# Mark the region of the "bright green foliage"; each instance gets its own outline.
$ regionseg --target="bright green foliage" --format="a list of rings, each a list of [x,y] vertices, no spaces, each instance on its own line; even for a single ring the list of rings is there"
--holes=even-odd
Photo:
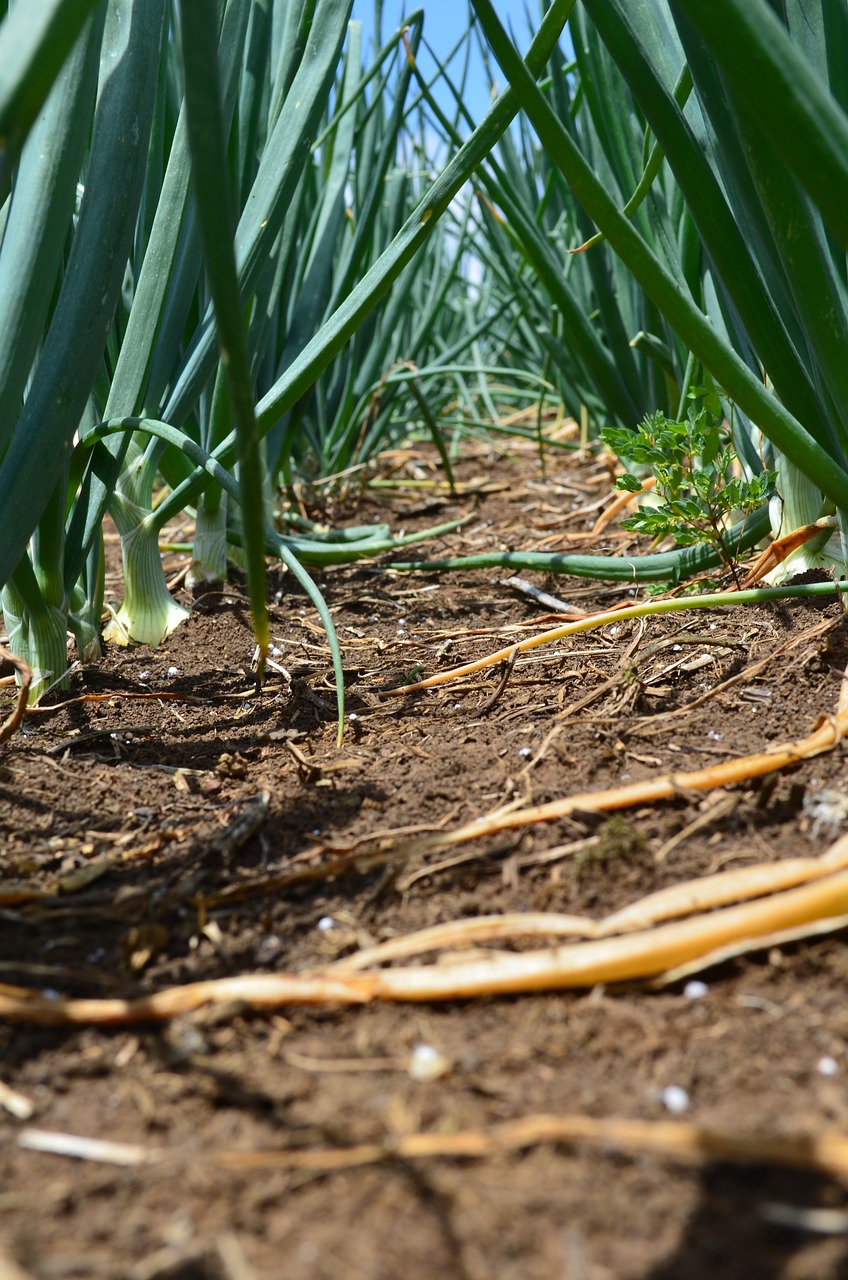
[[[462,264],[472,226],[452,202],[518,112],[511,90],[435,167],[423,144],[427,126],[410,101],[411,65],[424,31],[421,11],[383,45],[363,55],[360,23],[350,23],[352,0],[190,0],[177,22],[177,5],[155,0],[20,0],[0,24],[0,185],[13,184],[0,218],[0,578],[7,629],[17,649],[40,672],[32,694],[66,678],[68,630],[87,661],[95,657],[103,597],[101,520],[109,509],[121,533],[126,599],[114,612],[114,638],[156,643],[186,615],[167,592],[157,545],[165,522],[195,508],[199,526],[219,541],[201,560],[223,573],[220,537],[247,552],[254,595],[262,597],[262,552],[281,558],[313,601],[328,629],[341,698],[341,661],[329,614],[304,564],[353,559],[408,545],[376,528],[349,538],[306,529],[284,537],[274,528],[276,488],[313,467],[321,476],[373,454],[406,403],[438,438],[442,407],[456,396],[463,359],[485,400],[484,339],[493,322],[488,292],[472,295]],[[528,56],[539,73],[553,53],[557,31],[544,21]],[[254,606],[260,638],[268,626],[261,597]]]
[[[631,109],[650,126],[679,189],[667,207],[685,205],[690,216],[687,236],[657,238],[639,214],[631,220],[590,150],[548,92],[543,91],[500,24],[490,0],[472,0],[488,41],[519,97],[546,152],[589,217],[686,347],[733,399],[740,422],[739,443],[746,467],[755,473],[760,467],[755,429],[815,484],[846,521],[848,514],[848,304],[846,300],[845,209],[848,205],[844,136],[848,136],[843,51],[848,33],[846,6],[826,0],[770,5],[764,0],[654,0],[648,5],[620,0],[584,0],[579,41],[602,42],[611,79],[598,95],[597,124],[613,139],[628,130]],[[675,93],[685,60],[692,74],[693,91],[684,104]],[[547,17],[562,24],[570,17],[570,0],[552,0]]]
[[[478,124],[465,113],[461,71],[451,119],[437,105],[417,61],[424,46],[423,14],[366,53],[349,0],[185,0],[183,31],[169,0],[18,0],[0,24],[0,194],[12,193],[0,210],[0,575],[7,629],[48,682],[62,677],[69,629],[86,661],[95,655],[103,594],[102,519],[110,509],[123,539],[127,595],[114,629],[127,638],[157,641],[186,614],[167,592],[157,546],[164,523],[190,511],[201,534],[197,573],[226,571],[226,547],[247,548],[254,585],[262,580],[262,552],[281,558],[323,613],[338,674],[341,666],[330,617],[305,566],[377,554],[408,542],[375,530],[333,534],[303,524],[282,536],[276,497],[295,480],[342,472],[373,455],[397,430],[475,430],[519,402],[547,403],[627,427],[655,407],[664,412],[615,447],[656,470],[664,507],[634,517],[685,545],[638,566],[619,558],[556,557],[555,569],[624,580],[676,578],[762,536],[763,510],[726,535],[725,515],[750,512],[771,490],[761,459],[778,462],[783,524],[835,515],[848,535],[848,184],[845,61],[848,9],[832,0],[651,0],[551,0],[523,59],[518,56],[487,0],[473,0],[484,30],[512,83]],[[742,479],[706,403],[683,418],[685,387],[711,375],[733,399]],[[190,135],[183,93],[189,79],[201,126]],[[574,57],[556,47],[568,20]],[[800,504],[791,465],[809,481]],[[574,254],[600,228],[607,242]],[[471,288],[468,255],[485,269]],[[826,526],[822,556],[838,540]],[[520,102],[528,116],[511,130]]]
[[[750,480],[741,476],[738,460],[722,415],[707,403],[695,401],[684,420],[671,420],[660,412],[647,416],[636,433],[614,428],[605,429],[601,434],[605,443],[621,458],[650,471],[656,482],[657,504],[651,496],[633,515],[622,522],[625,528],[657,539],[672,536],[678,545],[689,546],[706,543],[713,547],[725,565],[732,568],[735,548],[729,540],[727,526],[730,513],[749,515],[772,497],[777,473],[763,470]],[[617,480],[617,488],[634,493],[642,492],[642,479],[628,472]]]

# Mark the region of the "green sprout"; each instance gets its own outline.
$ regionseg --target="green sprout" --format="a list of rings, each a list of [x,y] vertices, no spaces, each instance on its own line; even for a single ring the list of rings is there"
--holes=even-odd
[[[689,392],[690,405],[685,420],[673,421],[660,412],[646,416],[636,432],[611,427],[601,432],[604,442],[629,464],[648,469],[655,479],[657,501],[646,504],[622,522],[625,528],[659,540],[670,535],[680,547],[709,543],[735,578],[734,547],[728,539],[728,516],[745,516],[762,507],[774,491],[776,472],[765,470],[747,480],[742,474],[730,432],[717,395],[695,386]],[[641,494],[644,480],[628,471],[617,480],[618,489]]]

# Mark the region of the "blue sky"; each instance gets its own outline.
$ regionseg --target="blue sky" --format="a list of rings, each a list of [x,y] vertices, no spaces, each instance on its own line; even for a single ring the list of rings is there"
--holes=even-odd
[[[405,16],[419,9],[424,10],[424,38],[433,48],[440,58],[445,58],[466,30],[468,23],[468,12],[466,0],[384,0],[382,30],[384,42],[401,25]],[[475,45],[465,100],[471,114],[477,122],[488,108],[490,101],[490,89],[482,61]],[[529,39],[523,17],[524,5],[511,0],[494,0],[494,6],[505,25],[512,19],[521,35],[520,47],[523,52]],[[353,17],[362,20],[365,47],[369,49],[373,28],[374,0],[354,0]],[[420,58],[421,71],[426,72],[429,60]],[[458,58],[451,68],[459,75],[460,65]]]

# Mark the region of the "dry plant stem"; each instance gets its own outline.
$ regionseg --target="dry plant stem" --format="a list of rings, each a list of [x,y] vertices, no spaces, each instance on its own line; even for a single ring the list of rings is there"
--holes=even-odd
[[[463,1130],[451,1133],[413,1133],[353,1146],[320,1149],[210,1150],[190,1154],[165,1148],[112,1142],[66,1133],[24,1128],[17,1138],[20,1148],[126,1167],[163,1166],[190,1167],[193,1162],[234,1171],[281,1169],[327,1173],[390,1161],[435,1158],[481,1158],[551,1143],[575,1143],[596,1146],[611,1152],[637,1154],[648,1152],[697,1165],[711,1159],[742,1164],[763,1164],[813,1171],[839,1177],[848,1175],[848,1136],[835,1131],[795,1136],[763,1132],[739,1133],[706,1128],[692,1123],[578,1115],[535,1114],[487,1128]]]
[[[690,977],[709,968],[727,964],[733,960],[756,951],[768,952],[832,934],[848,929],[848,913],[808,922],[799,926],[740,940],[669,970],[643,984],[649,989],[657,990],[687,981]]]
[[[512,576],[502,581],[502,585],[510,587],[531,598],[544,607],[560,615],[575,618],[582,618],[588,616],[587,611],[578,608],[540,589],[524,579],[517,576]]]
[[[14,667],[18,674],[19,682],[18,699],[14,710],[0,725],[0,743],[7,741],[20,725],[26,711],[27,698],[32,679],[32,671],[28,664],[4,648],[0,646],[0,660],[7,662]]]
[[[382,697],[398,696],[435,687],[477,672],[506,660],[514,648],[519,653],[584,632],[596,629],[612,623],[617,624],[635,618],[644,618],[671,612],[722,607],[732,607],[797,596],[798,590],[777,588],[771,589],[754,588],[750,591],[732,591],[705,594],[698,597],[668,598],[661,600],[614,608],[584,617],[526,638],[508,647],[414,683],[379,692]],[[831,584],[820,584],[828,593],[838,595],[844,588],[835,582]]]
[[[591,535],[595,536],[601,532],[626,509],[638,500],[639,494],[626,491],[616,492],[610,504],[597,519],[591,530]],[[649,476],[642,483],[642,494],[650,492],[656,484],[655,476]]]
[[[17,1119],[24,1120],[30,1119],[34,1111],[33,1103],[26,1097],[0,1081],[0,1108],[6,1111]]]
[[[738,808],[741,798],[740,792],[733,792],[722,796],[713,804],[663,844],[654,854],[654,863],[659,865],[666,861],[671,853],[685,843],[696,833],[714,825],[719,821],[729,817]]]
[[[763,1133],[742,1134],[706,1129],[694,1124],[669,1121],[654,1122],[621,1118],[596,1118],[579,1115],[542,1115],[524,1117],[489,1129],[466,1130],[450,1134],[417,1133],[396,1138],[385,1144],[372,1143],[329,1151],[278,1151],[221,1153],[210,1157],[214,1163],[231,1169],[272,1168],[331,1169],[349,1168],[390,1159],[416,1159],[438,1157],[480,1158],[506,1151],[530,1148],[542,1143],[583,1142],[622,1152],[639,1153],[648,1151],[694,1163],[712,1159],[746,1164],[759,1163],[814,1170],[839,1176],[848,1172],[848,1137],[838,1132],[792,1137]]]
[[[815,858],[798,858],[721,872],[679,885],[674,885],[649,895],[608,916],[595,927],[595,936],[606,936],[642,929],[658,923],[792,888],[848,868],[848,837],[842,837],[822,856]]]
[[[402,1002],[426,1002],[580,987],[652,977],[739,943],[848,913],[848,871],[841,870],[808,884],[750,903],[723,908],[699,917],[616,938],[604,938],[530,953],[504,953],[464,962],[354,973],[333,970],[305,976],[264,974],[198,982],[136,999],[49,999],[23,988],[0,985],[0,1016],[48,1025],[124,1025],[134,1022],[161,1022],[212,1004],[240,1008],[267,1009],[296,1004],[359,1004],[381,999]]]
[[[369,975],[377,981],[372,998],[415,1002],[580,987],[651,977],[741,938],[750,938],[848,911],[848,871],[840,871],[817,881],[755,902],[720,909],[701,917],[663,925],[644,932],[574,944],[538,952],[501,954],[494,958],[442,966],[435,965],[397,969]]]
[[[570,816],[576,811],[611,811],[666,800],[687,791],[711,790],[741,782],[791,766],[832,749],[848,733],[848,705],[833,717],[826,718],[812,734],[797,742],[777,745],[762,753],[740,758],[700,770],[667,775],[601,791],[584,793],[529,808],[495,813],[433,838],[427,842],[427,849],[443,847],[497,834],[505,830],[543,823]]]
[[[290,1004],[365,1003],[373,998],[370,979],[354,975],[339,980],[315,976],[249,974],[236,977],[192,983],[131,1000],[116,998],[49,999],[28,989],[0,984],[0,1017],[13,1018],[43,1025],[125,1025],[138,1022],[161,1022],[212,1005],[246,1009],[271,1009]]]
[[[71,706],[89,702],[110,702],[115,700],[160,701],[181,702],[204,705],[211,700],[202,697],[165,691],[151,692],[133,692],[121,690],[116,690],[101,694],[86,693],[64,701],[44,706],[39,705],[26,708],[27,715],[52,714]],[[255,697],[252,687],[250,690],[233,694],[217,694],[215,701],[228,700],[244,700]]]
[[[384,943],[363,949],[331,965],[331,973],[360,971],[390,961],[450,947],[470,947],[493,941],[511,941],[519,938],[540,937],[593,937],[599,927],[589,918],[551,913],[533,913],[529,912],[477,917],[449,922],[424,929],[413,934],[391,939]]]
[[[640,899],[596,923],[589,918],[549,913],[517,913],[471,918],[438,925],[361,950],[330,966],[331,973],[359,971],[399,959],[447,948],[475,947],[481,943],[542,936],[601,938],[648,929],[663,922],[774,894],[821,878],[848,868],[848,837],[843,837],[821,857],[792,859],[719,873],[670,887]]]
[[[823,527],[828,527],[826,521],[819,521],[799,528],[774,540],[761,554],[743,581],[742,589],[752,588],[770,572],[781,564],[789,555],[821,533]]]
[[[435,687],[463,676],[471,674],[510,659],[513,654],[518,654],[577,633],[594,629],[612,622],[620,622],[629,618],[642,615],[638,611],[646,606],[632,606],[623,609],[611,610],[585,617],[527,638],[478,660],[464,664],[415,683],[380,692],[380,696],[396,696]]]

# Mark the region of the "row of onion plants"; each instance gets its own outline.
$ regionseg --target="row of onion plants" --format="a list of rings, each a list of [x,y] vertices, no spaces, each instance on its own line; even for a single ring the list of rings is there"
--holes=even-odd
[[[493,328],[484,291],[470,289],[467,270],[470,223],[458,194],[517,114],[519,102],[511,89],[443,155],[415,172],[404,158],[427,152],[419,92],[409,92],[424,15],[367,54],[349,0],[41,0],[37,6],[14,5],[0,25],[0,128],[2,132],[0,282],[0,583],[9,645],[35,669],[32,697],[67,679],[69,629],[84,661],[97,655],[103,600],[103,521],[108,511],[121,534],[125,594],[106,632],[113,640],[157,643],[186,616],[165,585],[158,543],[166,523],[189,510],[196,522],[193,575],[210,579],[225,573],[228,545],[237,542],[248,572],[260,649],[266,641],[264,557],[281,559],[312,597],[329,632],[337,673],[341,666],[331,620],[307,566],[375,554],[398,545],[384,526],[335,531],[281,521],[276,493],[299,466],[332,473],[374,452],[409,406],[438,434],[440,412],[487,359],[479,343]],[[528,57],[538,75],[551,57],[558,33],[545,22]]]
[[[771,508],[773,534],[805,528],[808,540],[782,566],[785,575],[816,564],[843,571],[848,471],[846,396],[848,325],[845,194],[848,189],[848,96],[841,50],[848,37],[848,19],[842,4],[755,0],[663,0],[635,7],[622,0],[554,0],[546,15],[563,32],[577,76],[563,58],[543,80],[523,61],[488,0],[474,0],[475,12],[537,135],[512,164],[509,198],[520,177],[527,189],[523,204],[501,199],[503,231],[517,245],[535,279],[535,292],[551,298],[570,275],[566,250],[588,245],[578,259],[598,256],[592,278],[595,334],[623,384],[633,366],[632,346],[661,368],[666,386],[657,388],[642,368],[635,384],[680,414],[691,383],[709,382],[720,391],[734,427],[737,451],[750,475],[772,465],[777,470],[777,496]],[[563,192],[567,229],[558,241],[537,214],[540,193]],[[575,565],[565,556],[561,568],[620,577],[616,562]],[[765,510],[747,522],[746,540],[764,533]],[[609,394],[600,406],[608,421],[625,417]],[[678,568],[694,566],[690,548],[678,554]],[[649,577],[664,571],[653,556],[644,566]],[[484,170],[499,176],[494,157]]]

